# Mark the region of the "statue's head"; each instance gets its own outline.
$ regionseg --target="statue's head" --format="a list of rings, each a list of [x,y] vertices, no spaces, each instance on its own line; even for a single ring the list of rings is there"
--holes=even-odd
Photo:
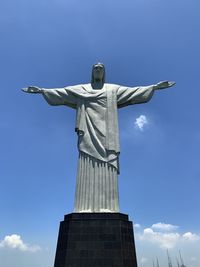
[[[95,80],[101,80],[104,84],[105,82],[105,68],[103,64],[104,63],[97,63],[93,65],[92,70],[92,74],[91,83],[94,83]]]

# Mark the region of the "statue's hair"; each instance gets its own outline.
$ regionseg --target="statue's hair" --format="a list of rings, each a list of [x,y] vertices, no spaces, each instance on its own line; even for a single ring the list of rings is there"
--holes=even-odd
[[[99,63],[99,62],[95,64],[92,66],[92,71],[91,84],[95,83],[94,82],[93,70],[96,65],[101,65],[103,68],[103,72],[104,72],[102,81],[103,81],[104,84],[105,82],[105,67],[103,63]]]

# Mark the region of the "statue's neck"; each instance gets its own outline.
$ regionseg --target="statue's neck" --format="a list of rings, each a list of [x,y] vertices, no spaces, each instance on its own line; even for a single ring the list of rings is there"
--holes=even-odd
[[[92,88],[95,90],[99,90],[103,88],[104,84],[105,83],[101,80],[94,80],[93,83],[91,83]]]

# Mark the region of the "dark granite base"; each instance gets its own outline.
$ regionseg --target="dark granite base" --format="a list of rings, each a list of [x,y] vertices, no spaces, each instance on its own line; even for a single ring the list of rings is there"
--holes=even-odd
[[[56,254],[54,267],[137,267],[137,263],[136,256],[134,239],[132,222],[128,221],[128,215],[117,213],[73,213],[65,216],[64,221],[60,222],[60,227]]]

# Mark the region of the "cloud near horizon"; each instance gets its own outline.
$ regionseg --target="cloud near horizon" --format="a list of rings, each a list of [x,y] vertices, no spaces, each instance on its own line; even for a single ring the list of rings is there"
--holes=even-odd
[[[143,229],[143,231],[139,233],[137,233],[136,237],[140,240],[149,242],[159,246],[160,248],[165,249],[172,249],[177,246],[176,245],[181,243],[183,244],[187,242],[196,242],[200,241],[200,234],[198,234],[190,232],[183,233],[183,234],[176,231],[179,227],[174,225],[162,223],[156,223],[151,226],[151,227]]]
[[[140,228],[142,226],[140,224],[136,223],[135,225],[134,223],[134,228]]]
[[[22,239],[21,240],[21,236],[16,234],[11,234],[13,235],[8,235],[4,237],[4,239],[0,241],[0,248],[18,249],[18,250],[22,251],[35,252],[41,249],[40,247],[35,245],[31,245],[24,243]]]
[[[169,224],[167,224],[159,222],[159,223],[154,224],[150,227],[153,229],[164,231],[173,231],[177,229],[178,228],[180,227],[175,225]]]

